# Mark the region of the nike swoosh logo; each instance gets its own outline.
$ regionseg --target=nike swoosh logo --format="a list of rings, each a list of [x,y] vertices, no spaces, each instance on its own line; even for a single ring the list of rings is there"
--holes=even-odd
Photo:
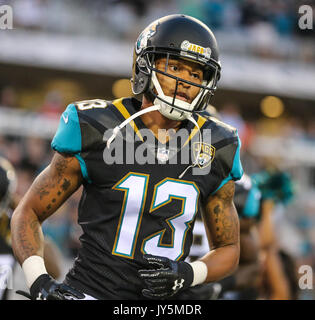
[[[67,114],[66,118],[64,114],[62,114],[62,117],[65,123],[67,124],[69,119],[69,117]]]

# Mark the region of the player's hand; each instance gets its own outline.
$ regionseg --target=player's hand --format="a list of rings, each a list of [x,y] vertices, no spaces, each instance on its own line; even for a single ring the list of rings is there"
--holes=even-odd
[[[85,295],[73,288],[65,284],[57,282],[47,274],[42,274],[44,275],[39,276],[32,285],[30,289],[30,295],[22,291],[16,292],[23,295],[33,300],[69,300],[84,299]]]
[[[181,261],[180,262],[171,260],[165,257],[156,256],[150,255],[144,255],[144,258],[152,268],[147,270],[138,270],[139,275],[145,282],[147,288],[143,289],[142,292],[143,296],[152,299],[166,299],[172,297],[180,291],[189,287],[193,281],[193,270],[189,263]]]

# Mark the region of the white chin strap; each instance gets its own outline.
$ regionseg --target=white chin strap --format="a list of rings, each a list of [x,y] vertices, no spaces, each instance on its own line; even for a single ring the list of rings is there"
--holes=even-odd
[[[118,126],[115,127],[111,136],[107,141],[106,147],[109,149],[112,142],[116,137],[119,131],[123,128],[129,123],[140,115],[153,111],[162,109],[160,105],[154,105],[137,112],[124,121]],[[199,158],[201,151],[202,141],[202,137],[200,128],[197,122],[193,117],[192,115],[188,115],[186,119],[190,121],[197,127],[199,134],[199,149],[195,160],[193,164],[188,166],[179,176],[179,179],[181,179],[187,171],[189,168],[194,167],[199,164],[198,163]]]
[[[115,127],[111,136],[107,141],[107,148],[109,149],[111,143],[116,137],[119,131],[123,128],[130,122],[139,116],[141,116],[141,115],[152,111],[159,110],[161,107],[158,105],[154,105],[139,111],[134,114],[121,123],[120,125]]]

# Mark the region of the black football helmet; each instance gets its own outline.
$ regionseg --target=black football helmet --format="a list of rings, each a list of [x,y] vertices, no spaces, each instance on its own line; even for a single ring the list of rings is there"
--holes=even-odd
[[[210,97],[214,94],[220,76],[221,66],[219,60],[219,53],[215,37],[210,29],[203,23],[195,18],[181,14],[174,14],[159,19],[151,23],[140,35],[135,43],[133,60],[132,81],[133,94],[146,94],[147,96],[154,105],[160,105],[159,111],[165,116],[174,120],[184,120],[191,116],[193,112],[201,111],[208,105]],[[168,58],[177,58],[185,59],[200,64],[203,70],[204,77],[201,85],[179,78],[162,71],[155,68],[155,59],[159,57],[165,57],[168,64]],[[195,99],[190,103],[176,98],[176,95],[179,82],[184,82],[196,86],[200,88],[199,92]],[[174,96],[170,97],[164,94],[157,78],[156,73],[160,73],[176,80],[176,87]]]
[[[0,218],[2,214],[2,213],[6,212],[10,204],[11,199],[12,201],[12,196],[15,191],[16,187],[16,176],[15,171],[13,167],[9,161],[2,157],[0,157]]]

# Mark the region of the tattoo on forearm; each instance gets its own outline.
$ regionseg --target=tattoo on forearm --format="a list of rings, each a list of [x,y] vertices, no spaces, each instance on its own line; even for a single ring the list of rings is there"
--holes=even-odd
[[[238,218],[235,212],[234,206],[232,201],[234,193],[234,183],[229,183],[216,194],[208,203],[206,207],[206,213],[208,217],[207,221],[209,230],[211,230],[212,241],[214,246],[217,247],[228,245],[234,243],[238,241],[239,227]]]
[[[40,239],[39,228],[39,223],[37,219],[33,219],[35,220],[31,221],[30,226],[33,232],[34,238],[34,240],[37,242],[35,243],[39,243]]]
[[[67,198],[79,184],[81,180],[75,176],[78,169],[77,163],[69,164],[75,159],[72,157],[60,156],[56,156],[50,165],[37,177],[30,190],[27,196],[27,204],[21,211],[17,210],[16,217],[13,222],[14,226],[12,230],[12,241],[14,250],[19,261],[25,260],[28,256],[43,253],[43,236],[41,227],[41,223],[51,215]]]
[[[14,247],[17,255],[23,260],[32,255],[37,254],[41,249],[41,240],[42,236],[40,232],[40,227],[38,219],[33,217],[30,217],[26,219],[19,222],[17,232],[14,233],[15,241],[19,245]]]

